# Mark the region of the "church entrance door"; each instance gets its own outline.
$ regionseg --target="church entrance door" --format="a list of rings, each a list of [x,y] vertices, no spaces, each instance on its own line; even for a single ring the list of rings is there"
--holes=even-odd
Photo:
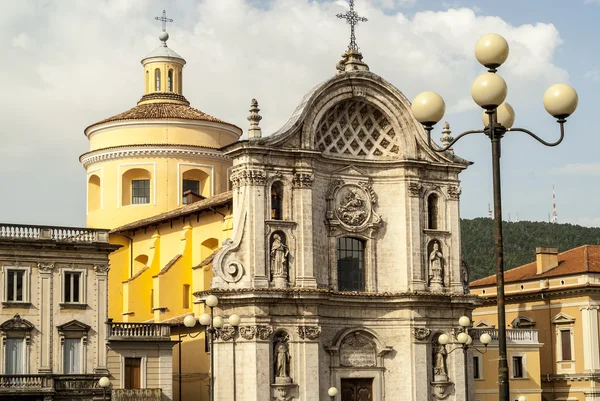
[[[372,396],[372,390],[373,378],[354,378],[352,379],[341,379],[341,401],[373,401]]]

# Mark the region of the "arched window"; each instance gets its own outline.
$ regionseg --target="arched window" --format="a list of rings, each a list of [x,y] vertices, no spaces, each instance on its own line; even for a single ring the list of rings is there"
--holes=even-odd
[[[178,89],[178,93],[181,94],[182,94],[182,74],[180,70],[178,73],[178,84],[177,82]]]
[[[101,184],[99,176],[94,174],[89,177],[88,182],[88,212],[96,211],[96,210],[100,209],[101,203]]]
[[[364,257],[364,241],[355,238],[347,237],[338,238],[337,249],[338,291],[364,291],[365,286]]]
[[[283,218],[282,208],[283,204],[283,184],[279,181],[273,183],[271,189],[271,220],[282,220]]]
[[[155,91],[157,91],[157,92],[161,90],[161,74],[160,69],[155,69]]]
[[[428,207],[427,216],[428,217],[427,224],[427,228],[431,230],[437,230],[439,225],[438,223],[439,215],[439,207],[438,196],[435,194],[429,194],[427,201],[427,209]]]
[[[145,92],[148,93],[149,91],[150,84],[151,84],[149,76],[149,72],[150,71],[146,70],[145,88]]]
[[[171,92],[173,91],[173,70],[171,69],[169,69],[168,74],[168,91]]]
[[[188,201],[184,195],[187,191],[191,191],[195,195],[194,199],[198,196],[203,197],[208,197],[212,195],[210,187],[210,177],[208,173],[197,168],[191,168],[191,169],[184,171],[182,175],[181,189],[182,203],[186,204]]]
[[[141,204],[150,204],[151,200],[151,173],[147,170],[140,168],[134,168],[126,171],[122,176],[122,200],[121,198],[122,205]]]

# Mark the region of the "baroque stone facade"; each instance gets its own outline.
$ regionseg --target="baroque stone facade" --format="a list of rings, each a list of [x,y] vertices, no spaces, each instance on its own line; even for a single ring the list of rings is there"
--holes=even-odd
[[[434,376],[434,345],[430,339],[450,330],[460,315],[469,315],[479,301],[465,294],[461,278],[459,216],[459,174],[469,163],[449,152],[439,154],[429,150],[425,132],[412,116],[408,100],[398,89],[367,69],[366,64],[359,70],[347,68],[306,95],[288,123],[281,130],[260,140],[240,141],[223,149],[233,160],[234,233],[213,259],[212,293],[218,294],[224,314],[238,313],[244,321],[234,345],[223,341],[216,343],[215,394],[218,401],[298,400],[313,401],[326,399],[328,387],[335,386],[341,391],[365,394],[375,401],[384,400],[384,394],[402,394],[405,400],[421,401],[439,399],[439,386],[444,387],[443,398],[451,401],[464,399],[463,357],[457,353],[443,357],[448,379],[440,385]],[[243,383],[244,390],[234,394],[231,380]],[[207,293],[196,293],[200,300]],[[232,367],[232,351],[236,362]]]

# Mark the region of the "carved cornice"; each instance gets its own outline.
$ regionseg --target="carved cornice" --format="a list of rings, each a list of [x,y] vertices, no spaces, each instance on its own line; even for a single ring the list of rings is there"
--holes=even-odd
[[[421,196],[421,192],[422,186],[420,183],[414,182],[409,182],[407,186],[408,190],[409,196],[414,197],[419,197]]]
[[[258,325],[254,326],[241,326],[239,327],[241,337],[247,340],[251,340],[255,338],[258,340],[268,340],[273,332],[273,327],[266,325]]]
[[[295,174],[293,180],[293,186],[297,188],[311,188],[314,181],[314,175],[311,173],[307,173],[301,172]]]
[[[458,200],[460,199],[460,195],[462,191],[460,187],[456,186],[448,186],[447,190],[447,194],[450,199],[454,200]]]
[[[206,158],[229,159],[229,157],[225,156],[221,151],[181,146],[175,146],[163,145],[155,146],[142,145],[138,146],[129,146],[122,148],[109,148],[101,149],[83,154],[79,159],[84,168],[99,162],[117,159],[126,158],[153,157],[183,157]]]
[[[320,337],[319,336],[321,332],[321,328],[318,326],[297,326],[297,331],[301,339],[315,340]]]
[[[413,330],[413,336],[416,340],[421,341],[427,341],[427,340],[431,333],[431,330],[427,328],[421,327],[414,327]]]
[[[51,273],[54,267],[55,263],[53,262],[39,262],[38,264],[38,268],[41,274],[42,273]]]
[[[242,170],[234,172],[231,176],[232,188],[236,189],[243,186],[264,186],[266,182],[266,173],[261,170]]]

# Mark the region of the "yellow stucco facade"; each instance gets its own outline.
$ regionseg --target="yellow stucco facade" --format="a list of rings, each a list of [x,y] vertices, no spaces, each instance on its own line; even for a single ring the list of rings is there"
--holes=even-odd
[[[599,311],[600,307],[600,273],[592,270],[589,266],[599,266],[600,246],[585,246],[559,254],[550,252],[555,258],[538,257],[538,262],[515,269],[508,277],[505,289],[506,300],[507,348],[510,375],[514,372],[513,357],[523,355],[523,378],[510,378],[511,397],[516,399],[521,395],[526,396],[528,401],[594,401],[600,399]],[[496,287],[488,278],[472,283],[471,292],[488,299],[486,304],[473,312],[474,327],[494,329],[498,323],[495,301]],[[489,352],[482,356],[482,377],[475,380],[475,399],[483,401],[497,399],[497,346],[492,345]]]
[[[181,388],[185,400],[205,400],[208,396],[208,358],[204,348],[205,337],[199,325],[192,329],[192,339],[182,322],[185,315],[193,313],[197,316],[204,313],[203,305],[194,304],[193,293],[209,288],[212,275],[210,257],[226,238],[231,237],[232,222],[229,180],[230,159],[223,155],[220,148],[238,140],[242,133],[239,128],[190,107],[183,94],[183,68],[186,61],[166,46],[166,36],[161,35],[162,45],[142,60],[143,69],[144,95],[134,108],[89,126],[84,132],[90,142],[90,150],[79,158],[87,173],[87,226],[110,228],[110,242],[122,246],[110,256],[108,316],[114,322],[151,322],[171,325],[172,340],[179,341],[179,331],[183,335],[181,367]],[[179,345],[174,345],[172,357],[173,399],[180,399],[179,388]],[[119,371],[120,356],[112,351],[110,361],[114,371]],[[158,363],[158,355],[147,354],[148,369]],[[114,385],[124,381],[116,372],[111,378]],[[149,377],[144,383],[151,384],[153,379]]]

